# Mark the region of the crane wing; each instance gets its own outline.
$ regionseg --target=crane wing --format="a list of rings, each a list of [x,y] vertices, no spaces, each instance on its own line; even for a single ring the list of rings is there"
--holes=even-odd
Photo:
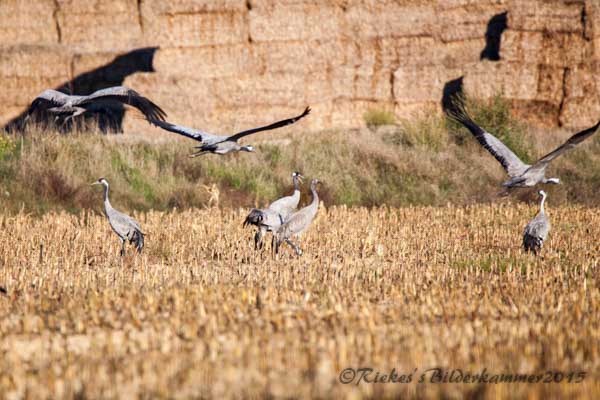
[[[121,236],[127,236],[133,228],[143,233],[139,224],[136,220],[129,216],[113,208],[107,210],[107,215],[110,224],[114,231]]]
[[[529,235],[533,237],[540,238],[546,241],[550,228],[550,224],[545,214],[540,213],[532,220],[528,223],[524,231],[524,235]]]
[[[85,104],[98,103],[100,102],[110,106],[111,104],[120,103],[126,104],[137,108],[149,121],[154,120],[165,121],[166,113],[158,106],[147,98],[133,90],[123,86],[117,86],[99,90],[87,96],[82,96],[80,100],[76,103],[81,105]]]
[[[462,107],[458,106],[449,112],[449,117],[465,126],[485,149],[497,159],[510,177],[515,177],[520,175],[530,167],[526,164],[500,140],[476,124]]]
[[[243,226],[245,226],[249,224],[257,226],[262,226],[267,228],[273,231],[277,230],[283,222],[283,217],[274,211],[269,209],[252,209],[244,221]]]
[[[165,130],[176,133],[206,144],[213,144],[221,142],[225,140],[225,137],[211,134],[195,129],[182,126],[175,125],[170,123],[166,121],[154,120],[150,120],[150,122],[156,125]]]
[[[29,113],[40,110],[45,110],[49,108],[61,106],[65,104],[70,96],[66,94],[52,89],[48,89],[39,94],[32,102],[29,108]]]
[[[296,191],[294,191],[294,194],[280,198],[271,203],[267,208],[281,215],[284,220],[285,220],[297,209],[300,198],[298,191],[298,195],[295,195]]]
[[[289,125],[294,123],[309,114],[311,110],[310,107],[306,107],[302,114],[295,117],[279,121],[269,125],[265,126],[242,131],[228,137],[227,140],[237,141],[239,139],[245,136],[262,131],[275,129]]]
[[[284,222],[280,229],[282,230],[285,236],[289,238],[293,235],[298,233],[304,230],[310,222],[308,213],[306,209],[307,208],[303,208],[288,216],[288,217]]]
[[[573,148],[580,143],[594,134],[600,126],[600,120],[595,125],[582,131],[577,133],[570,137],[567,141],[557,148],[551,152],[541,158],[532,165],[531,170],[535,170],[544,169],[551,161],[559,156],[565,152]]]

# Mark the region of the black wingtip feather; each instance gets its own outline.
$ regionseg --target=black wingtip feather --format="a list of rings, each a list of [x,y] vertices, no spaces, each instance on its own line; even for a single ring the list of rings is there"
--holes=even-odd
[[[163,109],[147,98],[143,98],[144,102],[146,103],[144,109],[146,115],[147,113],[147,121],[152,124],[151,119],[160,121],[165,122],[167,114]]]
[[[596,133],[596,132],[600,126],[600,120],[595,125],[589,128],[583,130],[573,135],[569,138],[565,144],[576,145],[587,139],[587,138]],[[550,153],[542,158],[543,159],[557,151],[561,149],[564,145]]]
[[[150,105],[152,106],[156,113],[157,117],[156,119],[157,119],[164,122],[165,120],[166,122],[167,113],[160,107],[151,101],[149,101]]]
[[[469,115],[466,110],[465,103],[463,97],[455,96],[451,101],[451,107],[448,107],[445,111],[447,116],[451,119],[464,125],[469,124],[474,122]]]
[[[294,123],[299,120],[303,118],[309,114],[310,114],[311,110],[310,106],[307,106],[303,112],[298,116],[294,118],[290,121],[290,123]]]
[[[453,106],[446,111],[447,116],[452,120],[459,123],[469,130],[480,142],[483,145],[487,148],[487,144],[482,137],[484,130],[475,123],[468,113],[465,106],[463,99],[459,97],[457,98],[455,97],[452,102]]]

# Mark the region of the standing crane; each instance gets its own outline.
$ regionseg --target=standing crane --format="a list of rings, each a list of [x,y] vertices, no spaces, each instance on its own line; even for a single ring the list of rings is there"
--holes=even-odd
[[[308,228],[315,218],[318,210],[319,201],[318,194],[316,189],[319,182],[319,179],[312,179],[310,188],[312,193],[312,200],[310,204],[294,213],[279,227],[275,234],[275,253],[278,253],[280,245],[284,241],[292,247],[297,255],[299,256],[303,253],[299,246],[292,242],[291,238],[299,236]]]
[[[237,142],[240,138],[262,131],[275,129],[295,123],[310,113],[310,109],[308,106],[302,114],[295,117],[279,121],[269,125],[247,130],[231,135],[215,135],[195,129],[182,126],[175,125],[165,121],[151,120],[150,122],[168,131],[182,135],[202,143],[194,148],[199,150],[189,156],[194,157],[205,154],[210,153],[222,155],[234,152],[244,151],[247,152],[254,152],[253,146],[249,145],[242,146]]]
[[[114,209],[110,203],[108,195],[109,189],[109,183],[105,178],[101,178],[91,185],[102,185],[104,188],[104,204],[106,216],[112,229],[118,236],[121,243],[121,248],[120,255],[125,256],[125,242],[129,240],[129,243],[134,245],[138,253],[141,253],[144,246],[144,234],[141,230],[139,223],[129,216]]]
[[[263,244],[261,239],[269,232],[275,232],[297,208],[300,200],[300,189],[299,185],[303,177],[299,172],[292,172],[292,178],[294,187],[294,191],[292,195],[283,197],[273,202],[266,209],[252,209],[244,221],[243,226],[254,225],[258,227],[257,231],[254,238],[255,245],[255,249],[262,248]]]
[[[547,195],[542,189],[539,193],[541,200],[539,213],[525,227],[523,239],[523,246],[526,251],[532,251],[536,256],[543,246],[544,241],[546,240],[550,229],[550,223],[544,209],[544,205]]]

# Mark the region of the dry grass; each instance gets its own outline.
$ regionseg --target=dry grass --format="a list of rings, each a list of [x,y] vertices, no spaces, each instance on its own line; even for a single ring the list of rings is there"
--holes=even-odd
[[[353,398],[411,397],[538,398],[562,397],[597,398],[600,394],[600,275],[598,271],[600,220],[598,210],[575,207],[554,207],[550,198],[549,210],[554,230],[541,258],[523,254],[519,249],[522,227],[537,210],[523,205],[504,205],[434,208],[374,209],[335,207],[321,210],[317,222],[301,242],[306,255],[296,259],[288,248],[278,261],[251,250],[251,232],[240,227],[245,211],[214,209],[176,213],[151,212],[137,215],[148,235],[146,253],[118,258],[118,242],[101,216],[85,213],[79,216],[50,213],[38,219],[26,215],[0,216],[0,282],[9,292],[0,296],[0,329],[2,352],[0,363],[0,393],[7,398],[131,398],[135,397],[204,398],[324,397]],[[588,372],[583,383],[521,384],[416,384],[377,384],[341,385],[337,379],[342,368],[363,366],[403,372],[439,367],[477,372],[485,367],[490,373],[541,373],[548,370]]]
[[[367,127],[374,128],[378,126],[391,125],[395,125],[395,116],[393,112],[388,110],[382,109],[377,109],[371,108],[364,113],[363,118]]]

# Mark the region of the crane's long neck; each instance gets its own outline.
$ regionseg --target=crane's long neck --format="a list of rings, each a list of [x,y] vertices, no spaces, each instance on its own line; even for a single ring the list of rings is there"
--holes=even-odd
[[[545,201],[546,199],[546,195],[544,194],[543,193],[542,198],[540,205],[540,213],[543,214],[545,213],[544,206]]]
[[[313,196],[311,204],[312,209],[313,208],[318,208],[319,200],[319,199],[315,184],[314,186],[313,184],[311,187],[312,196]]]
[[[300,200],[300,195],[299,178],[296,176],[294,176],[293,179],[294,187],[294,191],[292,195],[293,202],[295,202],[295,203],[296,208]]]
[[[299,180],[298,176],[294,176],[293,179],[294,189],[295,191],[299,191],[300,189],[299,184]]]
[[[109,189],[108,185],[103,185],[104,189],[104,202],[105,210],[112,209],[112,207],[110,203],[108,194],[109,190]]]

